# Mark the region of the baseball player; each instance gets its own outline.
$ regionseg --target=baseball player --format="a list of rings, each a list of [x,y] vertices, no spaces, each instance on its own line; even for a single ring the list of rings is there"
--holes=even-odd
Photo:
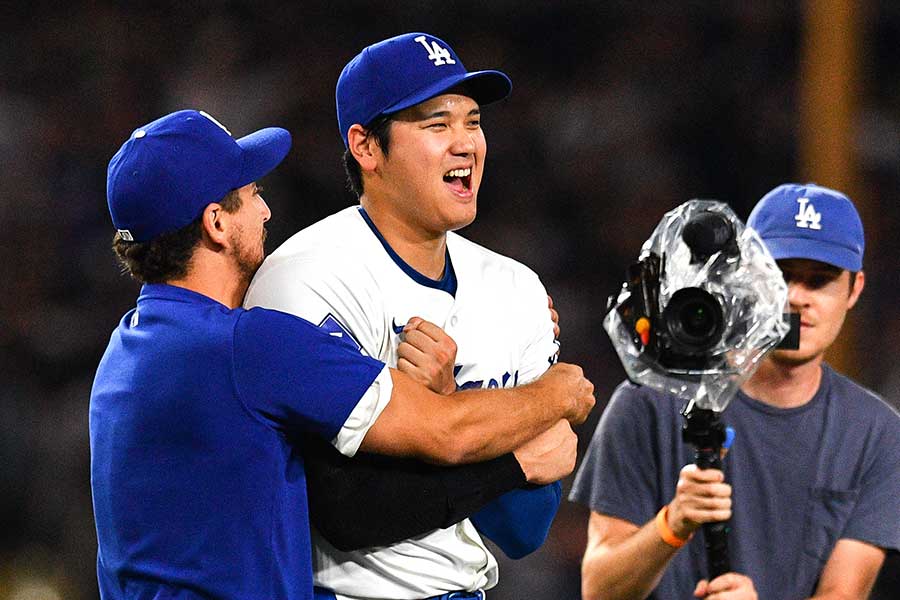
[[[498,71],[468,72],[448,43],[426,33],[408,33],[368,46],[346,65],[338,81],[336,95],[339,130],[346,147],[344,159],[352,189],[359,195],[360,205],[347,208],[299,232],[282,245],[261,267],[249,289],[245,305],[270,307],[303,316],[367,354],[411,372],[450,336],[458,349],[451,382],[433,382],[438,389],[509,388],[533,380],[555,362],[558,352],[545,290],[537,276],[525,266],[479,246],[454,233],[474,220],[486,154],[485,137],[480,125],[480,106],[506,98],[512,88],[508,76]],[[511,491],[470,518],[390,545],[351,552],[340,552],[320,535],[313,534],[315,578],[324,598],[369,599],[479,598],[499,581],[497,563],[480,536],[488,536],[510,556],[520,557],[542,544],[560,502],[560,484]],[[392,477],[389,465],[382,476]]]
[[[97,371],[90,399],[91,484],[98,541],[97,571],[101,598],[257,598],[309,600],[313,594],[304,464],[293,440],[318,436],[351,457],[359,447],[366,451],[449,463],[485,460],[526,446],[557,428],[561,417],[582,422],[593,403],[590,385],[574,366],[558,365],[535,383],[515,390],[472,390],[454,394],[450,401],[380,361],[363,355],[309,322],[277,311],[240,308],[249,281],[263,259],[265,224],[271,215],[255,181],[279,165],[291,146],[288,131],[271,127],[237,140],[207,113],[185,109],[136,129],[110,162],[107,183],[109,209],[117,231],[113,245],[122,264],[143,286],[135,307],[126,313],[113,333]]]

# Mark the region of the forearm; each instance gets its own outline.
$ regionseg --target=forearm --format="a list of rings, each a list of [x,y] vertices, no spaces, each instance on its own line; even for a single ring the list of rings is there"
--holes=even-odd
[[[807,600],[858,600],[870,597],[875,581],[874,578],[866,584],[855,590],[826,590],[818,589],[814,595],[809,597]]]
[[[447,421],[443,426],[447,439],[457,446],[459,456],[454,458],[455,463],[482,461],[512,451],[547,430],[565,416],[563,408],[557,403],[541,397],[533,386],[521,386],[516,388],[501,390],[468,390],[449,397],[448,401],[455,404]],[[441,422],[433,422],[434,428],[441,428]],[[436,415],[431,415],[435,419],[441,419]]]
[[[669,563],[678,550],[662,541],[654,521],[650,521],[630,536],[613,546],[599,545],[588,548],[582,566],[582,593],[584,600],[609,600],[646,598],[658,584]]]
[[[328,443],[313,436],[306,436],[303,443],[311,521],[325,538],[339,550],[350,551],[365,547],[387,545],[440,528],[447,527],[468,517],[502,494],[525,484],[525,476],[513,455],[504,455],[491,461],[456,467],[438,467],[416,461],[361,453],[351,459],[341,454]]]
[[[838,540],[820,576],[816,591],[810,600],[843,600],[868,598],[871,592],[885,559],[886,553],[882,548],[855,539],[843,538]]]
[[[538,382],[510,389],[469,390],[446,396],[439,395],[418,384],[405,374],[392,369],[393,390],[390,401],[364,438],[360,449],[373,453],[410,457],[441,464],[456,464],[484,461],[512,451],[549,428],[570,412],[575,399],[564,385],[561,391]]]

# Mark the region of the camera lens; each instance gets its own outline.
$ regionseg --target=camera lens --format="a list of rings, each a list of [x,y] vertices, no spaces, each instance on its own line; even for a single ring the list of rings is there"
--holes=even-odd
[[[679,315],[679,319],[688,335],[695,337],[704,336],[714,327],[710,315],[705,306],[698,304],[683,306]]]
[[[724,328],[724,320],[722,308],[716,298],[701,288],[683,288],[673,294],[663,312],[662,319],[668,333],[672,349],[677,352],[693,355],[708,351],[720,341]]]

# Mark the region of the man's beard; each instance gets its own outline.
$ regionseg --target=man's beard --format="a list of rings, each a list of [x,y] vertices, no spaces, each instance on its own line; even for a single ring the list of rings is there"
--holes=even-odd
[[[241,284],[245,286],[249,286],[250,282],[262,263],[265,257],[265,253],[264,246],[267,233],[265,226],[263,226],[261,238],[258,247],[254,249],[250,248],[241,241],[242,231],[239,230],[233,237],[232,241],[235,259]]]
[[[796,350],[773,350],[767,357],[775,363],[785,367],[797,367],[815,360],[820,355],[814,355],[810,356],[807,352],[802,354]]]

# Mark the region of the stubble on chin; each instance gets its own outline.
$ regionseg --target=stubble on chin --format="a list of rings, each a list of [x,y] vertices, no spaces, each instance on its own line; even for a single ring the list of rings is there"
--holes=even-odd
[[[816,359],[818,355],[809,355],[809,353],[798,350],[774,350],[767,356],[775,363],[787,367],[797,367],[808,363]]]
[[[254,276],[260,267],[265,257],[265,241],[267,237],[267,229],[263,227],[258,247],[253,250],[251,250],[242,243],[238,237],[233,240],[234,256],[240,282],[243,286],[248,287]]]

